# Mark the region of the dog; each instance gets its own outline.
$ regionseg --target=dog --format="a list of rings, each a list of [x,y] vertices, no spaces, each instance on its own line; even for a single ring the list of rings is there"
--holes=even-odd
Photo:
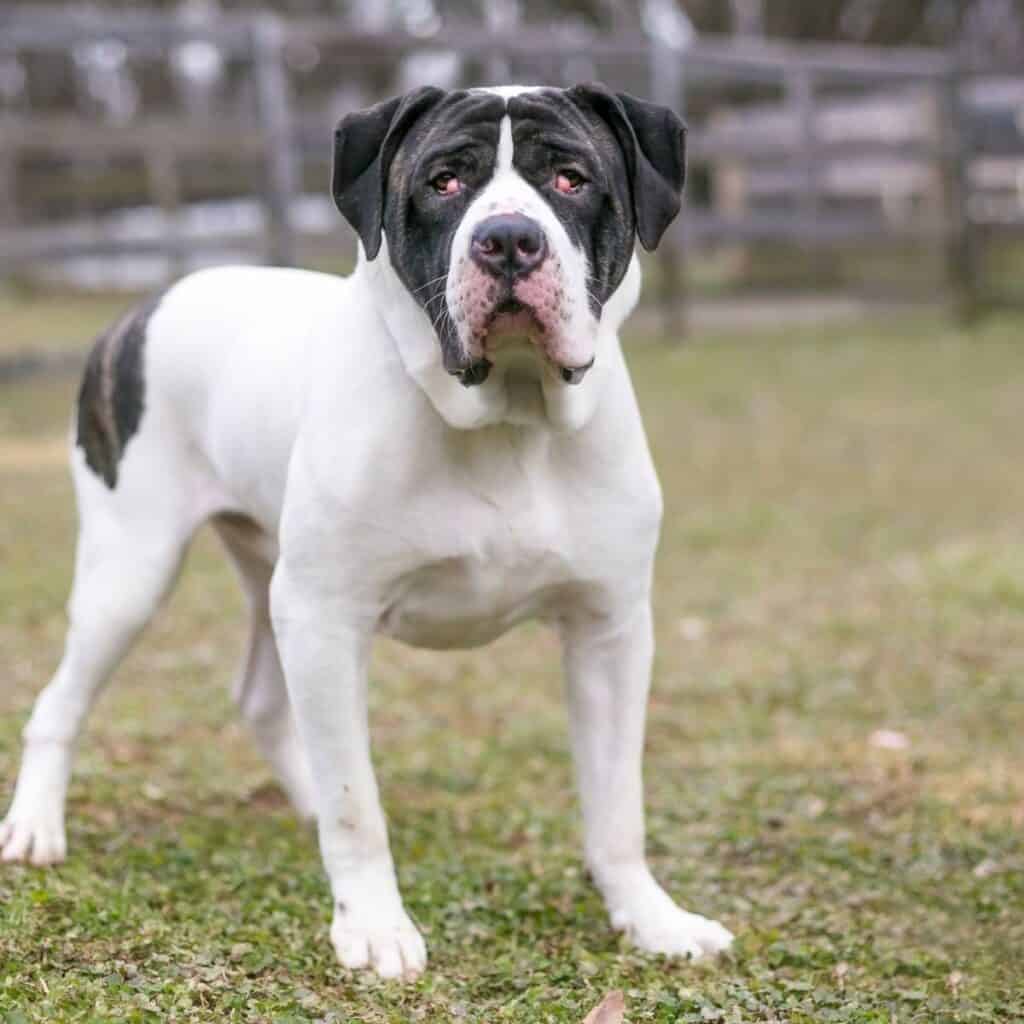
[[[211,521],[237,570],[251,607],[251,634],[235,695],[243,716],[299,814],[315,819],[334,904],[330,937],[341,964],[389,977],[414,977],[426,967],[425,943],[401,901],[371,761],[367,714],[367,660],[375,633],[437,650],[482,645],[528,618],[550,623],[561,636],[573,755],[582,809],[585,861],[615,927],[643,951],[695,957],[725,949],[733,938],[722,925],[679,908],[654,878],[645,860],[641,759],[652,656],[651,585],[663,501],[617,333],[641,289],[635,242],[653,250],[679,211],[685,171],[685,129],[674,112],[598,85],[569,88],[420,89],[345,117],[336,131],[332,189],[337,206],[359,237],[358,266],[349,278],[289,269],[231,267],[197,271],[123,319],[97,341],[84,371],[71,438],[71,468],[81,518],[65,654],[29,718],[14,799],[0,832],[3,860],[50,864],[65,857],[64,807],[76,738],[99,691],[171,587],[196,528]]]

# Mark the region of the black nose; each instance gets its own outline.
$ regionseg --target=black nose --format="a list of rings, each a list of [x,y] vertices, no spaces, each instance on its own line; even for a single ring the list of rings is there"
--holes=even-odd
[[[504,214],[490,217],[480,222],[473,231],[471,246],[472,257],[481,268],[498,277],[514,278],[526,276],[544,260],[547,250],[545,235],[540,225],[535,221],[521,214]]]

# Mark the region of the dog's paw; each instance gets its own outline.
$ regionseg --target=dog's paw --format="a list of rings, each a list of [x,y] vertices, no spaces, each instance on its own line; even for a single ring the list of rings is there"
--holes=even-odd
[[[351,919],[349,914],[336,914],[331,929],[331,940],[340,963],[349,969],[372,969],[382,978],[409,980],[416,978],[426,968],[427,954],[424,940],[409,917],[403,911],[400,918],[389,925],[383,921],[374,921],[365,925]]]
[[[18,862],[41,866],[57,864],[65,859],[67,848],[63,819],[61,814],[46,813],[41,810],[22,812],[15,805],[0,826],[0,860],[12,863]]]
[[[733,935],[722,925],[705,917],[682,910],[659,888],[646,898],[614,911],[611,918],[613,927],[623,932],[635,946],[646,952],[697,959],[719,953],[729,948],[733,941]]]

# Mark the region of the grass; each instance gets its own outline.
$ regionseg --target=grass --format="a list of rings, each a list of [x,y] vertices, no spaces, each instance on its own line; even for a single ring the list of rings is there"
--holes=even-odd
[[[372,670],[375,755],[404,894],[428,941],[432,964],[423,980],[404,987],[348,974],[334,963],[327,940],[329,901],[312,836],[296,825],[237,721],[226,694],[242,641],[243,613],[233,580],[209,536],[200,537],[176,596],[123,668],[91,724],[70,795],[70,860],[55,871],[6,866],[0,873],[0,1021],[575,1022],[611,987],[626,990],[628,1022],[999,1022],[1024,1019],[1024,433],[1024,321],[1004,319],[969,334],[923,319],[839,330],[711,337],[682,349],[636,344],[631,359],[668,505],[657,579],[658,653],[646,765],[651,853],[656,872],[685,905],[720,918],[739,935],[734,953],[714,964],[687,964],[640,957],[618,942],[582,872],[554,639],[527,626],[482,652],[435,655],[380,643]],[[17,383],[0,392],[0,651],[0,778],[13,783],[21,723],[59,656],[75,527],[60,441],[75,383],[70,377]],[[904,747],[878,746],[878,730],[898,732]]]
[[[43,295],[34,289],[9,289],[0,291],[0,360],[28,353],[51,355],[80,350],[137,300],[129,293],[85,293],[71,292],[59,295]]]

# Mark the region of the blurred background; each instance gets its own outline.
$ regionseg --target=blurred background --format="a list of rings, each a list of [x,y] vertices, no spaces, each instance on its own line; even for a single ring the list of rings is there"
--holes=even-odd
[[[688,206],[657,253],[646,256],[645,296],[624,340],[667,508],[654,580],[658,653],[645,766],[653,868],[683,903],[723,920],[741,935],[734,959],[699,975],[621,954],[581,870],[555,637],[532,624],[479,651],[437,654],[379,642],[372,667],[375,757],[407,900],[430,935],[433,980],[410,994],[354,986],[314,936],[327,901],[314,842],[295,826],[228,697],[247,615],[215,537],[204,530],[171,603],[124,666],[91,725],[71,794],[71,861],[45,878],[0,871],[0,1019],[209,1020],[579,1020],[603,990],[628,990],[631,1021],[1024,1021],[1024,471],[1024,207],[1024,0],[314,0],[43,4],[0,2],[0,801],[11,791],[28,710],[60,657],[76,529],[66,430],[88,344],[140,295],[201,264],[269,261],[345,272],[355,243],[328,195],[333,126],[345,112],[416,85],[595,80],[677,107],[691,124]]]
[[[647,293],[670,336],[682,337],[690,314],[772,316],[786,297],[794,314],[812,318],[862,303],[941,302],[959,317],[1024,297],[1019,283],[1024,214],[1024,0],[500,0],[181,0],[152,4],[88,2],[59,6],[7,1],[0,10],[0,283],[103,291],[151,289],[199,265],[244,260],[345,269],[355,249],[326,190],[334,124],[345,112],[423,83],[454,87],[515,80],[562,85],[595,78],[683,111],[691,127],[688,209],[659,255]]]

